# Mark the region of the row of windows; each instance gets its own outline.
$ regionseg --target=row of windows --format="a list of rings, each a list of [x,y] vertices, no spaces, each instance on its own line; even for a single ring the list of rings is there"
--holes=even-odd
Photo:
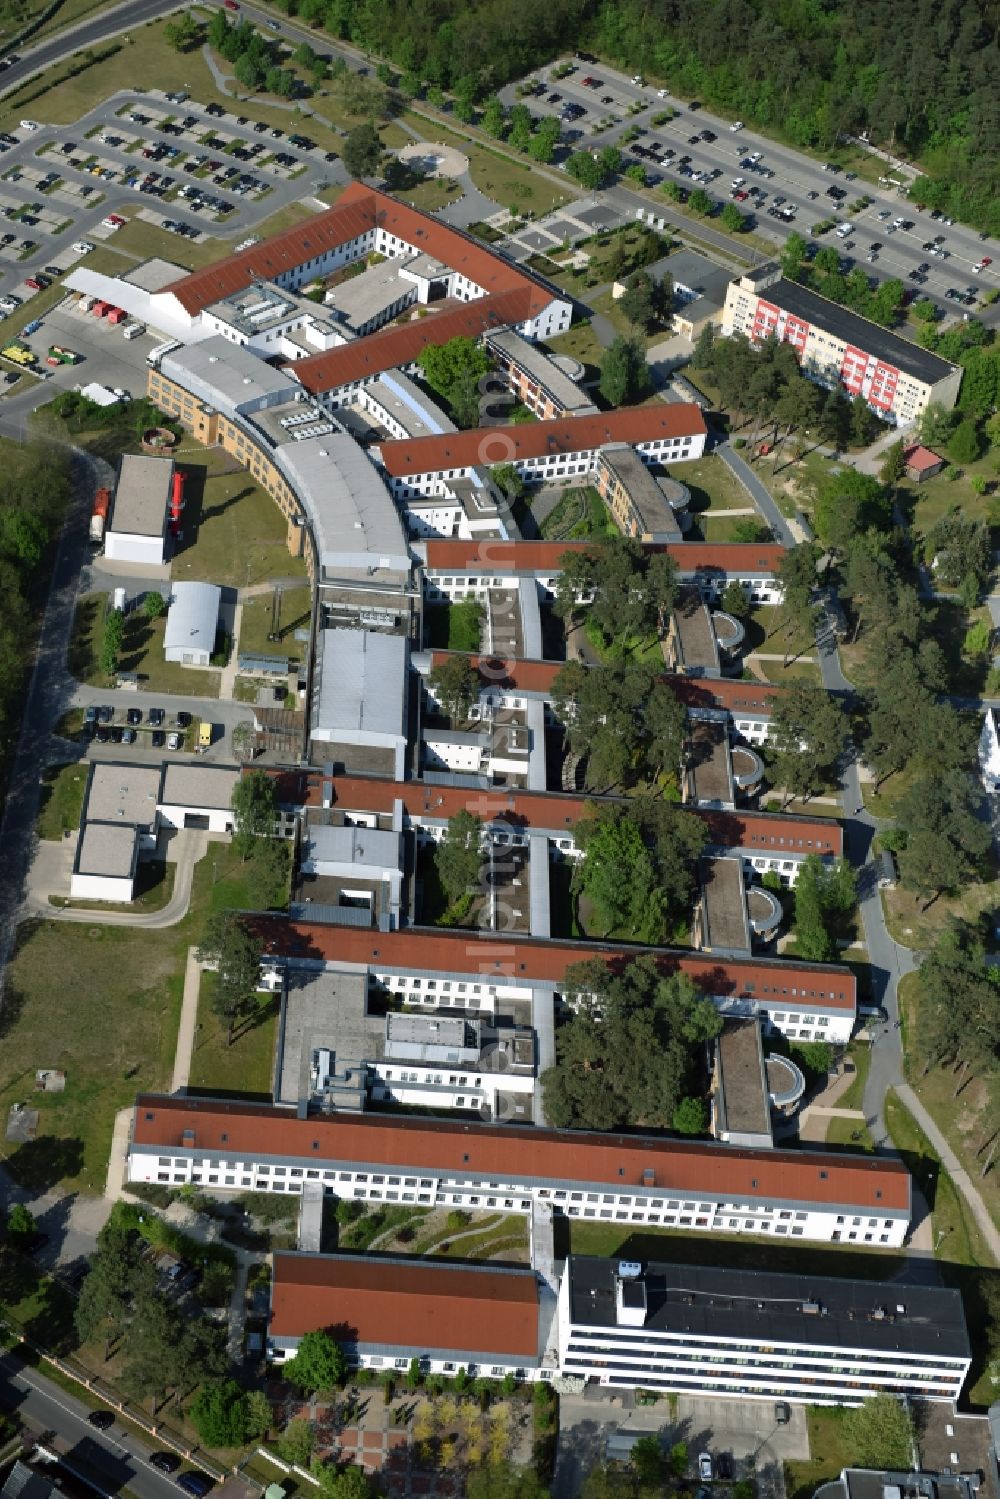
[[[890,1377],[898,1373],[920,1380],[938,1382],[946,1378],[949,1371],[962,1372],[966,1364],[955,1360],[938,1361],[930,1354],[906,1355],[878,1350],[852,1350],[847,1362],[843,1350],[809,1347],[807,1351],[783,1357],[787,1350],[762,1343],[718,1344],[711,1350],[703,1340],[644,1330],[641,1334],[623,1329],[585,1328],[570,1329],[569,1349],[575,1353],[601,1354],[618,1360],[643,1355],[676,1364],[703,1363],[765,1368],[781,1371],[831,1373],[856,1378],[877,1373]]]

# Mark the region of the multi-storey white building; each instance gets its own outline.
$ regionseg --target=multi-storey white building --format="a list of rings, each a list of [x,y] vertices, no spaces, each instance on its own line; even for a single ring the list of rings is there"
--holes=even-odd
[[[640,1388],[736,1399],[775,1398],[813,1405],[854,1405],[885,1392],[920,1401],[953,1401],[958,1399],[972,1360],[959,1291],[941,1288],[668,1264],[639,1264],[570,1256],[558,1296],[560,1372],[615,1389]]]
[[[742,333],[754,344],[771,337],[793,345],[804,373],[827,387],[841,386],[850,397],[861,396],[883,420],[900,425],[912,424],[932,400],[951,410],[956,404],[962,376],[961,368],[792,281],[784,280],[779,266],[772,263],[745,273],[730,283],[723,314],[723,334]]]
[[[553,597],[558,584],[561,560],[569,551],[587,549],[587,543],[534,541],[524,542],[431,539],[415,545],[414,550],[423,557],[424,596],[431,602],[454,601],[473,596],[484,600],[491,591],[510,592],[523,578],[533,578],[543,597]],[[735,543],[710,544],[686,541],[660,547],[676,561],[681,582],[695,587],[710,606],[731,582],[741,582],[753,604],[776,604],[782,597],[777,569],[784,550],[777,544]]]
[[[478,467],[511,464],[525,481],[541,482],[590,474],[599,451],[609,444],[630,443],[645,462],[670,464],[702,457],[708,430],[699,408],[691,403],[623,408],[603,413],[573,415],[505,427],[493,426],[440,436],[384,443],[379,453],[392,492],[404,502],[416,495],[430,496],[444,492],[451,481],[470,478]]]
[[[304,1183],[319,1182],[327,1193],[356,1200],[530,1213],[535,1202],[573,1219],[671,1227],[712,1234],[753,1233],[794,1240],[897,1246],[903,1244],[910,1219],[910,1178],[902,1161],[807,1151],[754,1151],[653,1136],[605,1134],[339,1112],[301,1117],[291,1109],[144,1094],[137,1100],[127,1161],[127,1180],[177,1186],[193,1182],[210,1190],[301,1193]]]

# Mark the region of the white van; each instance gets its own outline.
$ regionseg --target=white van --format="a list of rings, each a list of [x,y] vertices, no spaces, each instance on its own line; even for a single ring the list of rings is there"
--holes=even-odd
[[[124,335],[125,339],[130,341],[146,332],[146,326],[140,323],[129,323],[124,330]]]

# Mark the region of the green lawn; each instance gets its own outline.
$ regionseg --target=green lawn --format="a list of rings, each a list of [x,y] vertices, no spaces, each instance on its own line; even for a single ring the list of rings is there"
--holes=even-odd
[[[193,1050],[189,1088],[217,1096],[231,1094],[271,1099],[279,1003],[276,997],[259,995],[253,1012],[235,1027],[233,1045],[228,1045],[228,1023],[213,1012],[212,999],[218,976],[212,972],[203,972],[201,978],[197,1031]]]
[[[434,212],[451,203],[459,201],[463,195],[461,184],[450,178],[429,178],[413,187],[399,190],[395,195],[402,201],[424,212]]]
[[[818,686],[822,685],[822,673],[818,663],[800,660],[792,660],[786,665],[781,661],[760,661],[759,665],[767,680],[774,685],[784,686],[794,681],[803,681]]]
[[[571,325],[569,330],[550,339],[546,346],[552,353],[565,355],[578,360],[587,368],[589,378],[596,375],[603,353],[603,347],[594,333],[589,319],[585,318]]]
[[[88,768],[78,763],[58,767],[51,767],[44,772],[40,800],[40,808],[37,826],[39,838],[60,841],[65,833],[75,831],[79,826]]]
[[[424,632],[426,648],[474,653],[479,651],[484,608],[477,600],[471,599],[454,604],[442,604],[428,605],[424,611]]]
[[[1000,1226],[1000,1174],[995,1168],[983,1176],[982,1172],[996,1120],[1000,1117],[1000,1077],[956,1077],[949,1067],[934,1067],[925,1073],[921,1060],[921,1021],[918,974],[903,976],[899,988],[899,1006],[904,1028],[908,1080],[962,1162],[996,1223]]]
[[[829,1245],[819,1246],[797,1242],[783,1242],[770,1237],[735,1234],[687,1234],[680,1230],[646,1228],[610,1223],[567,1223],[573,1253],[711,1266],[849,1276],[881,1280],[891,1278],[904,1263],[896,1251]]]
[[[905,889],[901,884],[881,893],[888,927],[896,940],[909,947],[923,949],[930,948],[943,930],[955,919],[976,923],[984,916],[995,912],[1000,902],[1000,880],[995,876],[981,883],[970,883],[955,896],[941,895],[927,907],[924,899]]]
[[[874,1142],[863,1118],[851,1119],[834,1116],[829,1121],[826,1136],[826,1144],[832,1147],[849,1147],[855,1150],[873,1151]]]
[[[3,1046],[0,1050],[0,1114],[4,1115],[12,1102],[29,1098],[40,1113],[37,1138],[32,1144],[4,1147],[5,1158],[19,1180],[41,1189],[59,1182],[85,1192],[103,1192],[114,1115],[141,1091],[168,1089],[172,1072],[187,947],[199,941],[209,908],[246,907],[251,899],[240,865],[229,846],[219,844],[195,868],[191,910],[179,924],[162,930],[41,921],[22,924],[8,973]],[[33,1093],[34,1073],[40,1067],[64,1068],[68,1076],[63,1094]],[[219,877],[213,885],[213,860]]]
[[[936,1239],[942,1235],[937,1253],[943,1261],[970,1266],[989,1266],[991,1258],[976,1224],[947,1173],[942,1169],[938,1153],[895,1093],[891,1091],[886,1098],[886,1121],[893,1143],[905,1160],[931,1209]]]
[[[786,1499],[812,1499],[818,1487],[824,1483],[836,1481],[845,1467],[850,1467],[854,1459],[854,1454],[848,1445],[843,1428],[845,1410],[820,1407],[808,1407],[807,1412],[810,1458],[806,1460],[789,1460],[784,1463]]]
[[[215,697],[219,696],[220,674],[214,670],[195,670],[164,660],[165,615],[150,621],[140,607],[127,615],[119,661],[119,671],[137,673],[144,688],[170,694]],[[106,613],[110,600],[106,594],[86,594],[78,603],[69,651],[70,670],[79,680],[90,685],[107,686],[108,678],[100,663]]]
[[[453,146],[468,155],[470,175],[475,186],[484,194],[503,206],[539,217],[566,202],[570,196],[532,168],[527,160],[524,165],[491,147],[472,130],[466,135],[446,126],[428,105],[422,105],[401,115],[401,122],[411,124],[423,138]]]
[[[556,507],[540,526],[542,537],[547,540],[579,540],[602,539],[620,534],[618,528],[596,489],[588,486],[567,490]]]
[[[238,652],[272,655],[286,655],[293,660],[301,659],[307,647],[293,638],[296,629],[308,629],[311,615],[312,597],[308,584],[282,589],[279,630],[282,639],[274,642],[268,638],[272,625],[273,592],[247,599],[243,602]]]
[[[172,581],[209,581],[225,586],[242,587],[278,578],[306,577],[305,560],[290,556],[286,544],[287,525],[276,504],[245,470],[220,448],[205,449],[188,436],[178,452],[178,464],[188,476],[185,487],[184,536],[172,565]]]

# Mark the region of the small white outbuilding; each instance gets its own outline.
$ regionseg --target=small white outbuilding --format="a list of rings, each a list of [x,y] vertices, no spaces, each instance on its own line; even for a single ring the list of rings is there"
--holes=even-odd
[[[200,582],[178,582],[172,587],[164,639],[164,654],[167,661],[195,667],[207,667],[215,647],[222,589],[216,585]]]

